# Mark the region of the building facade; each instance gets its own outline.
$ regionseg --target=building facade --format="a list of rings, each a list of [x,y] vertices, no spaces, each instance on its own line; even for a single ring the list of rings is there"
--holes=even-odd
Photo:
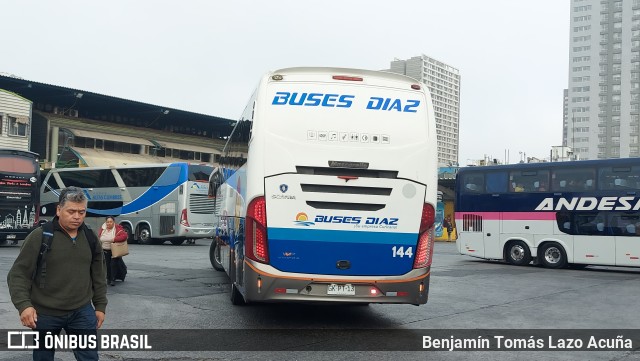
[[[32,107],[32,102],[12,92],[0,89],[0,148],[4,148],[28,151],[30,146]]]
[[[431,93],[436,123],[438,144],[438,161],[441,166],[447,166],[458,165],[459,145],[460,75],[458,69],[425,55],[421,55],[405,60],[395,60],[391,62],[390,71],[396,73],[407,75],[425,84]]]
[[[578,159],[594,159],[636,157],[640,155],[640,0],[571,0],[570,39],[568,92],[569,110],[566,129],[563,133],[563,145],[571,148]]]
[[[104,95],[87,91],[36,82],[0,73],[0,148],[28,150],[39,154],[42,168],[56,168],[98,166],[113,166],[184,161],[196,163],[217,164],[224,146],[234,124],[234,120],[196,113]]]

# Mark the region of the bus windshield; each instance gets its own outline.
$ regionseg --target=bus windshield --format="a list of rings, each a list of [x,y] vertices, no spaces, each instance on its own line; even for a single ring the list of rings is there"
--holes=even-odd
[[[33,174],[37,172],[38,168],[37,163],[34,163],[32,159],[27,159],[13,155],[0,155],[0,172],[4,173],[25,174]]]

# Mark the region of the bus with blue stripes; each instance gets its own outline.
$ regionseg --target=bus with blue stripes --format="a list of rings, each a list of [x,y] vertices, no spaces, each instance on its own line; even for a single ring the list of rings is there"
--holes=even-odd
[[[512,265],[526,265],[534,262],[549,268],[561,268],[571,265],[582,267],[589,265],[640,267],[640,158],[615,159],[538,163],[461,168],[457,174],[456,185],[455,216],[458,230],[457,249],[462,254],[484,259],[503,260]]]
[[[211,264],[218,270],[225,270],[231,279],[231,303],[238,304],[257,302],[318,302],[423,304],[427,302],[433,249],[437,183],[436,132],[430,96],[423,84],[402,75],[373,71],[337,68],[288,68],[269,73],[264,76],[229,138],[220,161],[221,167],[212,173],[209,190],[215,202],[217,234],[210,250]]]
[[[211,218],[213,211],[213,202],[208,196],[208,180],[213,169],[212,165],[178,162],[174,163],[133,165],[110,167],[55,168],[47,171],[43,177],[40,189],[40,220],[45,221],[55,217],[60,189],[70,186],[76,186],[83,189],[88,199],[88,206],[85,223],[95,231],[103,224],[106,216],[115,216],[117,221],[129,234],[129,241],[144,244],[159,244],[169,241],[175,245],[181,245],[186,239],[212,238],[214,230]]]

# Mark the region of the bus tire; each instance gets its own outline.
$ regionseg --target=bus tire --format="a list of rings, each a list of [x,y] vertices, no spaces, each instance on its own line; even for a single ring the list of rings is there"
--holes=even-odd
[[[141,225],[139,229],[138,236],[138,243],[140,244],[149,245],[153,243],[151,237],[151,233],[149,227],[146,225]]]
[[[540,262],[544,267],[549,268],[556,269],[563,268],[567,266],[567,258],[566,253],[562,246],[554,242],[550,242],[545,244],[539,248],[539,256]]]
[[[246,304],[244,298],[238,289],[234,282],[232,282],[231,285],[231,292],[230,299],[232,304],[236,306],[241,306]]]
[[[217,240],[214,239],[210,246],[209,252],[210,262],[213,268],[217,271],[224,271],[224,268],[221,262],[221,253],[220,246],[217,241]]]
[[[512,265],[521,266],[528,265],[531,261],[532,257],[529,248],[525,242],[518,240],[508,242],[505,248],[505,258],[507,262]]]
[[[172,239],[169,241],[173,244],[171,245],[177,245],[175,246],[182,245],[184,243],[185,239]]]
[[[127,243],[134,243],[134,239],[132,231],[130,225],[126,223],[121,224],[121,225],[127,234]]]

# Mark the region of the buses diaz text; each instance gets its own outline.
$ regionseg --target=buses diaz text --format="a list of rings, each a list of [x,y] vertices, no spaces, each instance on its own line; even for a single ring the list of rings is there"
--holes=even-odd
[[[310,93],[285,92],[277,92],[271,104],[273,105],[309,106],[314,107],[319,106],[326,107],[347,108],[351,107],[356,95],[336,94]],[[367,103],[366,109],[416,113],[421,101],[418,100],[376,97],[370,97]]]
[[[334,216],[316,215],[314,221],[314,222],[319,223],[331,223],[354,224],[362,224],[362,217],[356,216]],[[399,218],[388,218],[368,217],[364,220],[364,224],[371,225],[384,225],[397,226]]]

